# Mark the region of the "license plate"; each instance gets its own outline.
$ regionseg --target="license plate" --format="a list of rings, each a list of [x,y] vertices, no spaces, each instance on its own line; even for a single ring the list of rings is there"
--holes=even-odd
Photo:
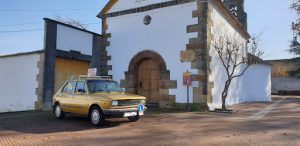
[[[125,112],[123,116],[126,117],[132,117],[137,115],[137,112],[126,112],[126,114]]]
[[[140,104],[138,108],[139,115],[144,115],[144,105],[142,104]]]

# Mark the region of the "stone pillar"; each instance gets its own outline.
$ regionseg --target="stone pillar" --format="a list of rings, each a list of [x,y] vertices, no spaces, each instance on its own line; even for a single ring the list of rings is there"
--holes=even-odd
[[[187,26],[187,33],[192,33],[197,32],[198,34],[197,38],[192,38],[189,40],[189,44],[187,44],[186,49],[187,50],[193,50],[195,53],[196,59],[192,62],[191,63],[191,68],[194,69],[198,70],[198,73],[192,75],[192,79],[193,81],[197,81],[199,82],[198,87],[193,88],[193,99],[194,103],[200,104],[202,107],[201,108],[207,109],[207,104],[208,90],[207,86],[208,82],[209,57],[209,48],[207,45],[207,38],[208,38],[207,34],[208,30],[207,31],[208,13],[208,1],[206,0],[198,0],[197,3],[197,10],[193,11],[192,16],[193,18],[197,18],[199,23],[190,25]]]
[[[52,100],[52,96],[54,95],[55,72],[56,53],[57,35],[57,25],[55,22],[48,19],[44,19],[45,21],[45,40],[44,44],[45,56],[44,67],[44,71],[43,98],[43,108],[44,110],[48,110],[51,109]]]
[[[100,68],[100,75],[106,76],[109,75],[108,72],[110,70],[112,70],[112,66],[107,63],[112,57],[110,56],[108,56],[107,49],[108,46],[110,46],[110,42],[108,40],[111,36],[111,34],[109,33],[107,33],[108,25],[106,23],[106,18],[102,18],[102,33],[103,37],[101,43],[100,42],[101,46],[101,49],[99,53],[100,59],[101,59]]]

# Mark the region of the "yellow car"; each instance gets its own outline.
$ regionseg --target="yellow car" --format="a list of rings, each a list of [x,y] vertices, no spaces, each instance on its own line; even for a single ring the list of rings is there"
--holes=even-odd
[[[132,94],[128,94],[124,93],[122,89],[117,82],[112,80],[108,77],[92,77],[80,76],[79,79],[66,81],[53,97],[53,111],[57,119],[61,119],[65,117],[65,113],[71,113],[84,115],[88,116],[92,124],[96,126],[100,126],[104,125],[105,119],[108,118],[118,118],[122,117],[127,118],[132,122],[138,121],[141,115],[144,115],[146,99],[146,97],[141,96]]]

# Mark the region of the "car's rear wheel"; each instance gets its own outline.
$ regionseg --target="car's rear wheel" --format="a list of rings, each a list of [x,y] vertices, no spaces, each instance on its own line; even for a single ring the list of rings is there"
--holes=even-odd
[[[138,115],[135,116],[129,117],[128,116],[128,120],[131,122],[135,122],[139,120],[140,118],[140,116]]]
[[[54,113],[57,119],[63,119],[65,115],[65,114],[62,110],[60,105],[58,104],[56,104],[54,109]]]
[[[93,125],[99,127],[104,125],[105,123],[105,117],[102,111],[99,107],[93,107],[91,111],[90,112],[90,120]]]

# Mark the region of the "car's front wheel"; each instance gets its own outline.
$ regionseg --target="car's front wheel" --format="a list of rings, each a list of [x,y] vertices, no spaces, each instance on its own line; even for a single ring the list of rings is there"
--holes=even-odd
[[[54,113],[57,119],[63,119],[65,115],[65,114],[62,110],[60,105],[58,104],[56,104],[54,109]]]
[[[140,116],[138,115],[135,116],[129,117],[128,116],[128,120],[131,122],[135,122],[139,120],[140,118]]]
[[[99,107],[94,107],[90,112],[90,120],[93,125],[99,127],[104,125],[105,121],[105,117],[102,111]]]

